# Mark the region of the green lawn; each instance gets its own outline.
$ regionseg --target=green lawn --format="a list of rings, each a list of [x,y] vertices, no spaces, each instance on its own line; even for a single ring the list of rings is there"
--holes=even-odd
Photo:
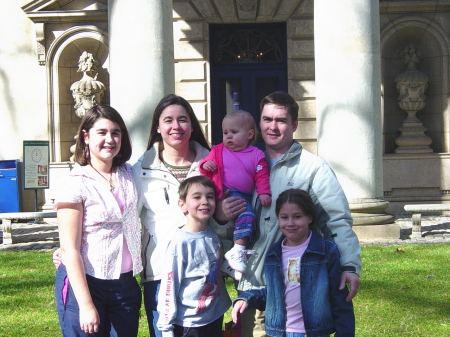
[[[450,244],[427,244],[429,245],[373,246],[363,247],[362,252],[364,267],[362,273],[362,282],[359,293],[354,301],[357,324],[357,336],[396,336],[450,336]],[[0,252],[0,336],[14,337],[19,336],[60,336],[53,296],[54,269],[51,262],[51,253],[30,252]],[[143,309],[139,337],[149,336]],[[232,290],[232,284],[228,282],[228,288]],[[225,320],[229,320],[228,314]]]

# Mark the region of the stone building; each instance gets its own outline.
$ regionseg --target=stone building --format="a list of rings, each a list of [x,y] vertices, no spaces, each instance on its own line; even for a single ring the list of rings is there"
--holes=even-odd
[[[258,119],[258,104],[262,97],[275,90],[288,91],[300,105],[299,127],[295,135],[305,148],[323,157],[335,171],[349,199],[359,236],[398,237],[399,229],[393,222],[394,216],[403,213],[405,203],[449,203],[450,118],[449,111],[450,0],[409,1],[357,0],[96,0],[2,0],[0,4],[0,117],[2,128],[0,143],[0,160],[23,159],[23,140],[48,140],[50,145],[50,190],[39,190],[39,209],[51,209],[55,192],[63,183],[61,177],[69,168],[70,151],[80,120],[70,86],[83,78],[78,70],[80,57],[85,51],[95,60],[95,80],[103,84],[102,102],[112,105],[122,114],[133,137],[133,162],[145,151],[153,110],[160,98],[169,93],[181,95],[191,103],[210,142],[220,142],[220,122],[226,112],[238,106],[249,111]],[[21,191],[24,212],[33,209],[33,191]]]

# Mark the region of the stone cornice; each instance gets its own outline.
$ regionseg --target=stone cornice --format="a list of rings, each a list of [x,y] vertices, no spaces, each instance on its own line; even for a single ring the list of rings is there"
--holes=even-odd
[[[49,7],[50,6],[55,6],[59,8],[61,8],[70,3],[75,1],[77,0],[34,0],[21,7],[24,12],[39,11]],[[107,6],[108,0],[95,0],[95,2],[100,3],[106,6]]]
[[[35,23],[72,22],[100,21],[106,22],[108,19],[108,14],[106,9],[102,10],[82,10],[60,11],[47,11],[35,12],[27,13],[27,16]]]
[[[431,0],[427,1],[380,1],[380,14],[408,13],[415,12],[433,12],[450,11],[450,0]]]
[[[107,4],[107,0],[99,0],[93,1],[93,6],[81,9],[70,9],[64,10],[64,7],[75,0],[34,0],[23,6],[22,9],[26,14],[35,24],[38,64],[44,66],[46,62],[45,25],[53,23],[69,23],[82,24],[88,22],[107,22],[108,18]],[[98,8],[97,4],[101,6],[106,8]]]

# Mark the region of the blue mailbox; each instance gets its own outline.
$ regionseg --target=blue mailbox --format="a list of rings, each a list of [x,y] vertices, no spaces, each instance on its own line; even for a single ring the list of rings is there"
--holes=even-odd
[[[15,212],[20,212],[20,202],[19,179],[18,168],[19,160],[0,160],[0,213]]]

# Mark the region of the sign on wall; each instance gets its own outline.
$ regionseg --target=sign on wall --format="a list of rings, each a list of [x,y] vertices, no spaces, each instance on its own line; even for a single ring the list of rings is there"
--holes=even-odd
[[[24,189],[45,189],[49,188],[49,141],[23,141],[24,175]]]

